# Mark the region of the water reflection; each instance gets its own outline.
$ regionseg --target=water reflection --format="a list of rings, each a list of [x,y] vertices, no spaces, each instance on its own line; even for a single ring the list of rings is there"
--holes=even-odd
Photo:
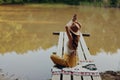
[[[97,66],[99,71],[101,72],[109,70],[118,71],[120,71],[120,49],[118,49],[116,53],[110,53],[112,52],[105,53],[107,52],[101,51],[100,53],[96,53],[98,54],[93,56],[92,54],[92,57],[95,62]]]
[[[63,31],[65,30],[64,27],[66,23],[70,20],[72,15],[75,13],[79,16],[78,17],[79,20],[82,24],[82,32],[87,32],[91,34],[91,37],[86,41],[91,52],[94,54],[99,51],[100,51],[101,48],[105,50],[105,52],[110,52],[108,51],[115,52],[116,52],[117,49],[120,48],[120,36],[119,38],[120,33],[119,28],[120,30],[120,22],[119,24],[120,18],[120,11],[119,9],[92,7],[79,6],[77,7],[53,7],[55,8],[47,7],[42,7],[36,6],[38,7],[24,6],[0,6],[0,50],[1,54],[3,54],[7,52],[11,52],[14,51],[18,53],[26,53],[26,51],[39,49],[41,47],[45,49],[50,47],[56,44],[58,39],[57,37],[52,35],[52,32],[57,31]],[[62,13],[62,14],[59,13],[63,12]]]
[[[14,74],[18,77],[20,77],[27,80],[47,80],[51,78],[51,70],[50,72],[52,65],[53,67],[53,64],[49,57],[50,57],[51,54],[57,50],[57,47],[55,46],[52,47],[46,50],[42,49],[41,49],[34,51],[29,51],[25,54],[18,54],[15,52],[7,53],[3,55],[0,55],[0,69],[1,67],[4,71],[9,73],[10,74]],[[96,55],[92,55],[92,57],[95,62],[97,66],[99,71],[102,72],[100,71],[112,70],[117,71],[115,70],[120,70],[120,49],[118,49],[116,53],[112,54],[114,53],[107,53],[103,51],[102,51]]]
[[[27,54],[22,54],[24,55],[18,54],[14,53],[16,52],[9,53],[11,54],[7,53],[4,55],[0,55],[0,69],[1,67],[4,71],[9,73],[10,74],[15,74],[17,76],[19,77],[17,78],[21,77],[25,80],[47,80],[51,78],[51,74],[50,72],[51,68],[53,65],[49,57],[50,57],[50,54],[54,51],[56,51],[56,47],[54,47],[56,46],[52,47],[46,50],[40,49],[36,51],[28,51]]]

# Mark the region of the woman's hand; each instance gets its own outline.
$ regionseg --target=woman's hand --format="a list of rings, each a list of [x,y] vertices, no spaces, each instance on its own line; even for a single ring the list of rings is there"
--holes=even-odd
[[[65,25],[69,27],[74,23],[72,22],[77,22],[77,16],[78,15],[74,14],[72,20],[69,21],[69,22]]]
[[[68,26],[65,26],[65,29],[68,30]]]
[[[72,19],[73,22],[76,22],[77,19],[77,15],[75,13]]]

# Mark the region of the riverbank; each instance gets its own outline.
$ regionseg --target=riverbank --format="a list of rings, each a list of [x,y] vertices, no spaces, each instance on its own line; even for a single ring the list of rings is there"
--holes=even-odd
[[[27,1],[21,0],[10,0],[6,1],[8,0],[4,1],[6,0],[1,0],[0,3],[2,5],[11,4],[12,5],[17,4],[21,5],[34,3],[35,4],[60,4],[69,5],[73,5],[77,6],[80,5],[89,6],[93,6],[108,7],[119,7],[120,9],[120,1],[118,0],[81,0],[83,1],[77,0],[71,0],[67,1],[63,0],[56,0],[58,1],[54,0],[47,0],[43,1],[45,0],[39,0],[41,1],[37,0],[38,1],[34,0]]]
[[[66,8],[70,7],[73,8],[86,7],[101,7],[99,6],[87,5],[86,3],[86,6],[83,2],[83,5],[76,5],[78,6],[74,5],[70,5],[59,3],[55,4],[55,3],[48,4],[50,3],[40,3],[42,4],[34,3],[25,3],[24,5],[16,4],[10,4],[0,5],[1,8],[2,6],[5,7],[11,7],[15,6],[20,7],[24,7],[37,8],[41,8],[39,7],[44,8]]]
[[[102,72],[100,73],[102,80],[120,80],[120,71],[104,71],[106,72]]]

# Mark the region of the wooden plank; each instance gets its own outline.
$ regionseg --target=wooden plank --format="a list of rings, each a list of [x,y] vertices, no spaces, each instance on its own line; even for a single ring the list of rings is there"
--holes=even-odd
[[[61,33],[59,32],[53,32],[53,35],[59,35]]]
[[[79,42],[78,45],[78,50],[77,50],[80,61],[81,62],[78,64],[82,65],[80,64],[86,60],[85,58],[84,51],[83,53],[81,42]],[[80,76],[74,75],[74,80],[91,80],[91,76]],[[80,38],[81,40],[81,37]]]
[[[68,37],[65,31],[64,36],[64,53],[67,53],[67,46],[66,46],[68,41]],[[71,80],[71,76],[69,74],[67,75],[68,74],[63,74],[63,80]]]
[[[65,31],[64,36],[64,53],[67,53],[67,47],[68,37]]]
[[[88,37],[91,35],[88,33],[82,33],[83,36]],[[59,35],[61,33],[59,32],[53,32],[53,35]]]
[[[92,76],[83,76],[83,80],[92,80],[91,77]]]
[[[90,53],[91,52],[89,52],[86,44],[84,39],[82,35],[82,32],[80,35],[80,40],[83,51],[84,54],[87,60],[89,60],[90,59],[91,61]]]
[[[78,42],[78,47],[77,51],[80,62],[81,61],[85,60],[82,50],[80,42]]]
[[[52,78],[52,80],[60,80],[60,75],[53,75]]]
[[[63,80],[71,80],[71,75],[66,75],[65,73],[63,76]]]
[[[83,80],[92,80],[91,77],[92,76],[82,76],[83,78]]]
[[[81,76],[75,76],[74,74],[73,79],[74,80],[82,80]]]
[[[58,43],[57,55],[62,57],[62,53],[63,45],[63,40],[64,32],[60,32]]]
[[[81,61],[85,60],[84,57],[81,47],[80,42],[78,42],[78,47],[77,51],[79,59],[79,66],[81,63]],[[74,75],[73,78],[75,80],[82,80],[82,76]]]
[[[92,76],[93,80],[102,80],[100,75],[98,76]]]
[[[89,37],[91,35],[88,33],[82,33],[82,36]]]
[[[84,39],[81,33],[80,36],[81,34],[80,38],[81,36],[80,40],[83,51],[85,56],[86,60],[91,60],[92,62],[91,58],[92,59],[89,51],[86,44]],[[94,80],[101,80],[100,74],[99,76],[91,76],[91,79]],[[88,77],[83,77],[86,79],[84,80],[89,80],[85,78],[87,78]]]
[[[63,45],[63,39],[64,33],[62,32],[60,32],[58,43],[57,54],[57,55],[62,57]],[[52,74],[52,80],[61,80],[62,76],[61,74],[57,74],[56,76],[56,74]],[[53,67],[52,72],[59,71],[61,70],[59,69],[57,69]]]
[[[52,71],[52,80],[62,80],[60,79],[61,77],[61,69],[53,68]]]
[[[83,53],[84,59],[82,60],[90,60],[90,54],[87,47],[83,37],[82,32],[80,35],[80,46]],[[82,76],[83,78],[83,80],[92,80],[92,76]]]
[[[73,80],[82,80],[82,76],[78,75],[73,75]]]

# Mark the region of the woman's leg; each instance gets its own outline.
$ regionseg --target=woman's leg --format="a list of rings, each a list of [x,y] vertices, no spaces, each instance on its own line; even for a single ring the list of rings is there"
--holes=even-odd
[[[66,61],[69,66],[69,67],[73,67],[77,65],[79,59],[78,56],[73,54],[73,55],[64,54],[64,60],[66,60]]]
[[[62,66],[68,67],[66,60],[62,58],[55,54],[52,54],[51,57],[51,59],[54,63],[55,64]]]

